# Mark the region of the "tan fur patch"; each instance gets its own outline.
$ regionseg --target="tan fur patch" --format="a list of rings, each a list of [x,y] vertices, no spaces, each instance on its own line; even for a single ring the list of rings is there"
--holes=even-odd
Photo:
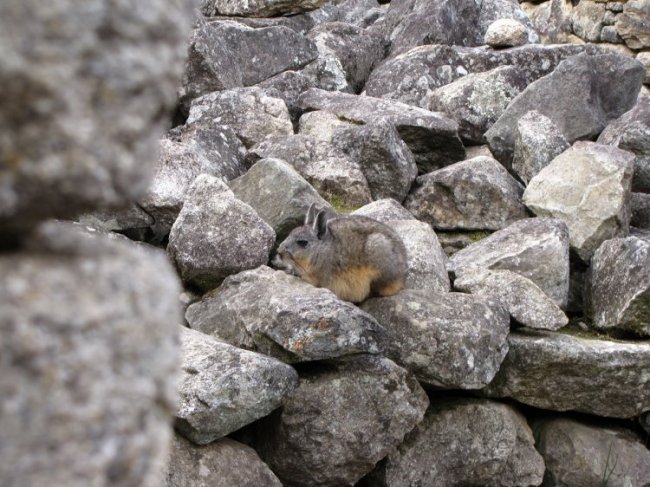
[[[319,280],[317,276],[313,274],[312,266],[309,258],[301,257],[293,257],[294,262],[299,266],[298,270],[302,279],[311,284],[315,286],[320,286]]]
[[[370,284],[378,275],[377,269],[371,266],[357,266],[343,271],[332,277],[331,281],[327,286],[341,299],[353,302],[360,302],[367,298],[370,293]]]
[[[398,280],[393,281],[378,290],[378,295],[385,297],[394,295],[401,291],[404,285],[403,281],[398,279]]]

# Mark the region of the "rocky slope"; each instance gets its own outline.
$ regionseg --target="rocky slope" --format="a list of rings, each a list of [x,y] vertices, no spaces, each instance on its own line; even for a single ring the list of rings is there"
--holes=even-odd
[[[642,486],[650,484],[650,191],[649,2],[466,0],[321,1],[317,0],[203,0],[188,39],[190,11],[181,1],[128,8],[93,0],[86,11],[61,0],[50,10],[33,7],[39,29],[21,31],[27,20],[19,1],[0,6],[0,46],[12,55],[0,57],[0,75],[12,94],[0,106],[0,229],[2,233],[0,260],[0,420],[9,441],[0,445],[0,485],[17,486],[55,480],[63,485],[272,486]],[[408,276],[402,293],[354,305],[269,265],[274,249],[314,203],[386,221],[402,238],[408,253]],[[178,86],[175,126],[159,140],[157,162],[150,156],[174,97]],[[71,50],[63,47],[81,25],[95,29]],[[29,49],[28,35],[43,39],[43,50]],[[73,217],[80,225],[42,220]],[[169,450],[171,413],[176,432]],[[177,77],[186,50],[184,76]]]

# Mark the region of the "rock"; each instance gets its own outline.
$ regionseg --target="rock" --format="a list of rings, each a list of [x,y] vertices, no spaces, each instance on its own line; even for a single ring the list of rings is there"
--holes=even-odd
[[[633,108],[617,119],[610,122],[597,139],[599,143],[608,144],[633,153],[636,157],[632,185],[632,191],[650,193],[650,98],[642,97]]]
[[[258,87],[263,89],[270,97],[283,99],[288,109],[293,124],[295,125],[300,116],[298,101],[300,94],[309,89],[316,86],[315,81],[302,71],[285,71],[257,84]]]
[[[483,392],[491,397],[508,397],[525,404],[554,411],[576,411],[608,417],[627,418],[636,416],[650,408],[650,390],[646,364],[650,358],[650,344],[646,342],[627,342],[578,337],[561,333],[537,330],[511,332],[508,339],[509,351],[495,378]]]
[[[637,61],[641,62],[645,67],[646,71],[646,75],[644,81],[644,85],[650,85],[650,51],[640,51],[636,56]]]
[[[325,199],[340,209],[355,208],[372,201],[370,190],[368,183],[357,162],[325,140],[320,140],[313,136],[305,135],[293,135],[289,136],[271,136],[251,149],[247,156],[251,162],[266,158],[276,158],[284,160],[293,166],[318,192]]]
[[[320,365],[301,374],[299,387],[284,401],[283,408],[262,422],[254,446],[260,455],[271,467],[285,485],[300,486],[332,486],[351,485],[402,442],[405,434],[421,421],[428,404],[427,396],[418,383],[404,370],[386,358],[362,355]]]
[[[451,230],[496,230],[504,228],[517,220],[528,217],[526,209],[520,200],[524,188],[494,159],[487,157],[479,157],[457,163],[419,177],[414,188],[405,201],[405,207],[419,219],[428,223],[436,229]]]
[[[524,204],[538,216],[553,217],[563,220],[568,226],[571,246],[586,263],[603,241],[614,237],[627,235],[629,226],[630,212],[629,204],[634,156],[630,153],[613,147],[595,143],[579,141],[556,158],[530,181],[523,195]]]
[[[264,266],[232,276],[225,280],[219,289],[205,295],[201,301],[189,307],[186,316],[190,327],[239,347],[253,350],[291,362],[319,360],[358,353],[379,353],[383,347],[385,331],[373,318],[350,303],[336,299],[332,292],[323,288],[316,288],[294,276]]]
[[[597,42],[601,40],[601,33],[606,12],[606,3],[590,1],[582,1],[573,7],[572,16],[572,27],[575,34],[582,39],[588,42]]]
[[[301,95],[300,102],[303,110],[325,110],[354,123],[371,124],[383,119],[393,124],[414,155],[420,172],[427,172],[462,159],[464,155],[464,148],[458,136],[458,124],[443,115],[392,101],[376,99],[368,96],[358,96],[335,92],[328,92],[317,89],[310,89]]]
[[[302,0],[298,1],[292,0],[259,0],[249,1],[244,3],[231,0],[214,0],[214,7],[217,13],[222,15],[231,16],[264,17],[272,17],[278,15],[294,14],[307,11],[313,10],[324,4],[324,0]]]
[[[527,44],[529,35],[527,27],[514,19],[501,18],[496,20],[490,25],[485,33],[484,42],[488,45],[495,48],[504,47],[513,47]]]
[[[372,315],[385,328],[388,335],[386,355],[413,373],[423,384],[450,389],[480,389],[490,382],[499,369],[500,364],[507,352],[506,340],[509,330],[509,318],[507,312],[498,305],[480,298],[460,293],[434,293],[415,290],[406,290],[394,296],[370,299],[363,303],[362,309]]]
[[[640,336],[650,336],[650,241],[635,237],[617,238],[605,241],[598,249],[592,258],[589,279],[588,309],[594,327],[599,330],[630,332]]]
[[[357,215],[369,217],[384,223],[387,223],[392,220],[415,220],[415,217],[399,203],[393,199],[381,199],[365,205],[351,213],[353,215]]]
[[[490,235],[492,232],[484,231],[465,232],[445,231],[438,231],[436,234],[446,255],[450,256],[459,251],[477,242]]]
[[[322,39],[317,39],[316,42],[318,53],[318,58],[305,67],[302,71],[310,81],[311,85],[317,88],[329,91],[339,91],[353,94],[354,90],[348,81],[348,76],[342,63],[337,54],[332,48],[328,47]]]
[[[615,25],[617,33],[623,38],[627,46],[633,49],[641,49],[650,47],[650,21],[648,18],[648,11],[650,4],[649,0],[630,0],[623,6],[623,12],[617,16]]]
[[[490,127],[503,113],[512,99],[526,87],[526,82],[521,70],[515,66],[503,66],[486,72],[469,74],[435,90],[431,94],[428,108],[433,111],[439,111],[447,113],[459,124],[459,134],[465,142],[473,144],[485,143],[484,134]]]
[[[362,126],[354,125],[340,127],[335,131],[331,143],[357,163],[366,179],[373,199],[392,198],[400,202],[405,199],[417,175],[418,171],[414,157],[409,148],[401,138],[393,124],[385,120],[379,120]]]
[[[202,175],[197,178],[189,189],[185,203],[170,232],[168,250],[170,257],[177,267],[183,281],[201,290],[207,290],[215,287],[227,276],[246,269],[250,269],[266,263],[275,239],[275,234],[272,228],[260,218],[250,206],[237,199],[222,181],[212,176]]]
[[[190,28],[193,2],[182,0],[171,5],[161,0],[154,0],[135,12],[131,4],[97,0],[86,2],[84,9],[74,2],[62,0],[44,9],[38,1],[7,0],[0,7],[0,80],[3,100],[0,115],[0,228],[3,246],[12,246],[43,219],[74,217],[84,212],[132,203],[143,193],[149,181],[157,137],[163,132],[175,100],[175,91],[181,75],[185,53],[183,42]]]
[[[207,125],[185,126],[174,128],[160,142],[160,149],[152,183],[143,197],[138,200],[140,204],[155,220],[157,234],[162,237],[168,234],[182,207],[189,187],[199,174],[206,174],[228,180],[235,178],[244,173],[244,163],[245,148],[232,129],[226,126],[206,124]]]
[[[650,230],[650,194],[644,193],[631,193],[631,216],[630,225],[636,227]]]
[[[226,125],[233,129],[240,140],[249,148],[262,141],[269,135],[293,135],[293,128],[288,110],[283,100],[268,96],[263,89],[256,87],[249,88],[237,88],[224,91],[210,93],[194,100],[190,109],[187,125]]]
[[[512,171],[526,184],[556,157],[571,146],[552,120],[535,110],[531,110],[521,117],[517,122],[515,134],[514,151],[512,167]]]
[[[285,26],[269,26],[255,29],[237,22],[226,20],[207,23],[195,30],[190,41],[187,66],[180,98],[183,108],[188,109],[192,100],[210,92],[225,90],[257,84],[287,70],[299,69],[318,57],[315,45],[308,39]]]
[[[541,41],[546,44],[555,44],[571,42],[573,37],[572,25],[573,5],[571,0],[551,0],[540,3],[524,3],[520,4],[529,17],[533,26],[535,31],[539,34]]]
[[[388,222],[389,226],[400,236],[407,250],[407,274],[404,288],[421,290],[430,293],[444,293],[450,291],[450,283],[446,268],[447,259],[433,229],[426,223],[411,218],[406,220],[402,219]]]
[[[526,85],[552,72],[562,60],[582,52],[587,52],[593,54],[602,52],[597,46],[561,45],[547,46],[530,44],[513,48],[495,50],[486,46],[482,47],[470,47],[439,45],[427,45],[416,48],[384,62],[372,72],[365,86],[365,92],[368,96],[391,99],[424,108],[428,108],[428,99],[431,91],[454,81],[468,74],[484,72],[503,66],[513,65],[521,69],[526,81]]]
[[[538,421],[535,430],[539,436],[538,449],[544,458],[546,466],[545,485],[600,485],[604,482],[610,486],[643,485],[650,479],[650,453],[639,438],[630,431],[613,425],[592,424],[586,421],[579,421],[568,418],[558,417]]]
[[[298,375],[292,367],[270,357],[241,349],[219,341],[212,337],[191,329],[180,327],[181,357],[181,375],[179,383],[180,402],[177,409],[175,427],[184,437],[197,444],[208,444],[270,413],[280,405],[284,397],[298,386]]]
[[[493,486],[518,486],[541,485],[544,473],[544,461],[535,448],[533,434],[522,414],[511,406],[483,399],[465,398],[436,398],[422,422],[408,435],[403,443],[383,461],[369,477],[368,486],[397,487],[409,485],[425,487],[470,485]]]
[[[218,441],[205,446],[196,446],[179,436],[175,436],[172,445],[165,487],[185,487],[191,485],[197,487],[283,487],[280,481],[267,465],[263,463],[255,451],[250,447],[227,438]]]
[[[638,420],[641,426],[646,433],[650,433],[650,412],[646,412],[639,417]]]
[[[137,204],[132,204],[127,207],[122,209],[97,211],[79,216],[76,220],[82,225],[92,227],[103,232],[116,232],[126,234],[131,238],[143,234],[154,222],[153,217],[147,213]]]
[[[561,220],[546,218],[532,218],[518,221],[503,230],[496,232],[457,252],[450,258],[448,270],[459,277],[473,267],[478,267],[494,270],[510,270],[531,280],[561,308],[565,308],[567,304],[569,285],[569,235],[567,227]]]
[[[312,136],[320,140],[331,142],[335,132],[340,127],[350,127],[352,124],[343,120],[332,113],[324,110],[317,110],[302,114],[299,120],[299,134],[308,135]]]
[[[123,236],[92,231],[70,223],[48,222],[31,235],[23,253],[6,252],[0,256],[0,355],[0,396],[2,400],[2,457],[0,477],[4,486],[46,485],[77,486],[114,484],[152,487],[160,484],[160,469],[167,455],[171,430],[170,425],[176,397],[175,380],[177,353],[176,327],[181,318],[177,299],[180,289],[175,273],[162,251],[131,242]]]
[[[276,241],[281,242],[293,228],[303,224],[307,211],[311,204],[316,204],[320,207],[328,207],[328,203],[320,197],[316,190],[291,167],[281,159],[261,159],[249,169],[247,173],[229,183],[230,188],[238,199],[251,206],[257,213],[274,231],[277,237]]]
[[[455,289],[499,302],[510,314],[513,318],[523,325],[532,328],[556,330],[568,324],[568,318],[560,308],[532,281],[514,272],[507,270],[493,271],[477,268],[463,273],[454,282]]]
[[[340,62],[349,84],[353,91],[357,93],[361,92],[370,73],[374,66],[385,57],[386,41],[378,34],[354,25],[342,22],[332,22],[319,25],[310,31],[307,36],[316,44],[322,44],[333,51]]]
[[[553,121],[570,143],[580,139],[594,138],[603,130],[609,121],[621,115],[634,106],[644,75],[643,66],[636,60],[612,54],[605,54],[592,56],[582,54],[562,61],[552,73],[532,83],[518,96],[514,99],[503,114],[485,135],[496,158],[509,167],[512,161],[517,121],[530,110],[536,110]],[[588,98],[584,96],[585,91],[594,94]]]

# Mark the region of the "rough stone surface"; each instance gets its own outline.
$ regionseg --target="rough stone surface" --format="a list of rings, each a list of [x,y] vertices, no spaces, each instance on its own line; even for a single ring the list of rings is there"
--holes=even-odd
[[[407,210],[399,203],[393,199],[381,199],[368,204],[352,212],[352,215],[366,216],[377,220],[386,223],[392,220],[414,220],[415,216]]]
[[[195,30],[190,41],[187,66],[180,98],[183,106],[187,108],[193,99],[213,91],[226,90],[238,87],[254,85],[270,78],[286,70],[298,69],[317,58],[317,50],[312,42],[290,28],[283,26],[273,26],[258,28],[252,28],[237,22],[227,20],[210,22]]]
[[[380,120],[376,122],[360,126],[354,125],[338,128],[333,135],[332,142],[334,146],[351,157],[359,166],[367,181],[373,199],[392,198],[400,202],[404,200],[417,175],[418,169],[413,155],[407,144],[403,141],[392,123],[384,120]]]
[[[589,279],[589,310],[594,328],[601,330],[626,331],[642,336],[650,336],[650,241],[635,237],[609,239],[599,247],[592,258]]]
[[[255,448],[286,486],[332,486],[351,485],[372,469],[375,464],[401,443],[406,433],[422,420],[429,401],[421,386],[405,370],[384,357],[360,356],[321,365],[301,373],[300,385],[284,402],[281,410],[264,420],[255,443]]]
[[[302,71],[285,71],[257,84],[256,86],[263,89],[270,97],[283,99],[288,109],[293,124],[295,125],[300,116],[300,111],[298,105],[298,100],[301,93],[311,88],[316,86],[315,81]]]
[[[603,28],[606,11],[606,5],[602,2],[595,2],[590,0],[580,2],[573,7],[571,20],[573,32],[582,39],[588,42],[596,42],[601,40],[601,33]]]
[[[230,188],[238,199],[251,206],[264,221],[272,227],[277,237],[275,242],[281,242],[293,228],[303,224],[307,211],[312,203],[322,208],[327,207],[328,203],[320,197],[316,190],[290,165],[279,159],[262,159],[250,168],[247,173],[229,183]]]
[[[213,0],[214,8],[218,14],[230,16],[269,17],[292,14],[313,10],[324,4],[325,0],[254,0],[245,2],[241,2],[233,0]]]
[[[495,48],[504,47],[511,47],[520,46],[528,43],[529,33],[526,26],[514,19],[509,19],[503,18],[495,21],[490,25],[485,33],[484,42],[488,45]]]
[[[282,487],[281,482],[251,447],[227,438],[204,446],[196,446],[179,436],[175,436],[172,444],[165,486],[170,487],[185,487],[189,486],[202,487]]]
[[[569,234],[566,226],[561,220],[546,218],[531,218],[516,222],[505,229],[497,232],[455,253],[449,260],[449,270],[457,276],[474,267],[480,267],[492,270],[510,270],[531,280],[562,309],[567,305],[569,286]]]
[[[127,207],[122,209],[97,211],[79,216],[76,221],[83,225],[92,227],[104,232],[113,232],[128,233],[135,230],[144,230],[154,224],[154,218],[146,212],[137,204],[132,204]]]
[[[512,99],[526,87],[526,82],[522,70],[516,66],[505,66],[481,73],[472,73],[435,90],[431,94],[428,109],[448,113],[459,125],[459,134],[464,141],[475,144],[485,143],[484,134],[503,113]]]
[[[46,8],[38,1],[7,0],[0,7],[0,82],[2,86],[0,109],[0,229],[3,242],[23,234],[43,219],[54,217],[64,218],[102,207],[124,205],[138,198],[147,186],[157,138],[164,130],[173,103],[185,56],[183,41],[190,28],[193,3],[189,0],[174,1],[150,0],[144,7],[135,9],[130,3],[96,0],[82,4],[69,0],[60,0]]]
[[[236,198],[223,181],[211,176],[202,175],[197,178],[189,189],[185,203],[170,232],[168,250],[170,257],[176,265],[183,281],[201,290],[207,290],[215,287],[227,276],[246,269],[250,269],[266,263],[275,240],[275,234],[272,228],[258,216],[254,209]]]
[[[376,122],[383,119],[393,124],[414,155],[420,172],[427,172],[463,159],[464,155],[464,148],[458,135],[458,125],[452,120],[441,114],[395,102],[377,99],[367,96],[361,97],[342,93],[328,92],[317,89],[310,89],[301,96],[300,101],[303,110],[327,110],[349,121],[366,124]]]
[[[598,142],[615,146],[633,153],[636,157],[632,185],[632,191],[650,193],[650,98],[642,97],[633,108],[617,119],[612,121],[603,131],[598,138]]]
[[[250,349],[291,362],[318,360],[359,353],[379,353],[383,347],[385,331],[372,317],[348,302],[338,300],[330,290],[315,287],[282,271],[274,271],[266,266],[244,272],[227,278],[220,288],[204,296],[200,302],[190,306],[185,317],[191,327],[239,347]]]
[[[618,117],[634,106],[644,77],[645,71],[642,64],[633,59],[612,54],[605,54],[592,56],[582,54],[562,61],[552,73],[532,83],[518,96],[514,99],[503,114],[485,135],[495,156],[509,168],[513,156],[517,121],[530,110],[536,110],[553,121],[570,143],[580,139],[594,138],[602,131],[610,120]],[[584,96],[585,91],[593,95],[588,97]]]
[[[564,220],[569,230],[571,246],[586,263],[604,240],[628,234],[630,215],[629,201],[634,163],[634,154],[613,147],[595,143],[579,141],[556,158],[530,181],[523,195],[524,204],[538,216],[552,217]]]
[[[464,273],[454,281],[454,288],[458,290],[481,296],[499,302],[510,314],[513,318],[523,325],[532,328],[556,330],[568,324],[568,318],[560,308],[532,281],[514,272],[507,270],[493,271],[477,268]]]
[[[425,487],[479,485],[488,487],[541,485],[544,473],[544,461],[535,448],[533,434],[523,415],[513,407],[488,400],[468,398],[435,398],[424,419],[405,439],[404,443],[388,456],[368,478],[364,487],[400,487],[408,485]]]
[[[342,127],[347,127],[352,124],[343,120],[330,112],[322,110],[307,112],[302,115],[299,120],[299,133],[313,136],[320,140],[331,141],[337,128]]]
[[[85,230],[79,224],[47,223],[38,228],[24,253],[5,253],[0,258],[0,384],[2,435],[0,474],[1,483],[9,487],[44,485],[83,486],[104,484],[158,486],[169,443],[171,416],[177,394],[175,388],[177,348],[175,332],[181,317],[177,299],[180,289],[177,278],[164,253],[132,242],[121,236]]]
[[[276,158],[284,160],[293,166],[318,192],[325,199],[335,206],[343,209],[356,208],[370,202],[372,198],[368,182],[357,162],[325,140],[320,140],[312,135],[298,135],[285,136],[271,136],[251,149],[247,156],[250,162],[265,158]]]
[[[262,141],[269,135],[293,135],[293,128],[287,107],[282,99],[272,97],[267,95],[264,89],[256,87],[249,88],[236,88],[224,91],[210,93],[195,99],[192,103],[187,121],[187,125],[225,125],[231,127],[242,142],[248,148]]]
[[[631,193],[631,216],[630,225],[638,228],[650,230],[650,194],[644,193]]]
[[[544,485],[583,487],[606,484],[610,486],[646,485],[650,478],[650,452],[639,438],[630,431],[620,427],[597,424],[560,417],[541,420],[535,424],[535,429],[539,437],[538,448],[544,459],[546,466]]]
[[[549,118],[534,110],[530,110],[518,120],[515,134],[514,151],[512,167],[512,171],[526,184],[556,157],[570,147],[569,143],[554,123]]]
[[[549,331],[531,330],[511,333],[508,339],[509,351],[495,378],[483,392],[494,397],[509,397],[519,402],[540,408],[557,411],[576,411],[608,417],[630,418],[650,409],[650,378],[647,373],[647,364],[650,359],[650,342],[637,343],[585,338]]]
[[[270,413],[279,406],[284,397],[298,386],[298,375],[292,367],[271,357],[237,348],[198,331],[180,326],[181,358],[181,375],[179,383],[180,402],[176,411],[176,429],[186,438],[197,444],[208,444]]]
[[[617,33],[623,38],[628,46],[633,49],[650,48],[650,20],[648,16],[648,12],[650,8],[650,1],[646,0],[628,0],[625,4],[622,13],[617,16],[615,25]]]
[[[447,230],[496,230],[504,228],[519,219],[529,216],[521,200],[524,188],[496,160],[488,157],[478,157],[473,159],[457,163],[419,177],[413,190],[405,201],[405,207],[419,219],[428,223],[436,229]]]
[[[451,389],[480,389],[489,383],[497,372],[500,364],[507,352],[506,340],[509,330],[509,316],[502,307],[481,298],[460,293],[435,294],[416,290],[404,290],[396,296],[368,299],[361,307],[375,318],[388,332],[386,355],[415,374],[419,381],[425,384]]]
[[[573,5],[571,0],[552,0],[541,3],[533,2],[527,2],[520,4],[529,17],[534,28],[539,35],[541,42],[551,44],[571,42],[573,37],[572,24]]]
[[[646,69],[646,75],[644,81],[644,85],[650,85],[650,50],[646,51],[641,51],[636,55],[636,59],[644,65]]]
[[[389,226],[400,236],[407,250],[407,274],[404,289],[415,289],[435,293],[444,293],[450,291],[450,283],[446,268],[447,258],[433,229],[427,224],[412,218],[388,221]],[[363,214],[356,211],[355,214]]]

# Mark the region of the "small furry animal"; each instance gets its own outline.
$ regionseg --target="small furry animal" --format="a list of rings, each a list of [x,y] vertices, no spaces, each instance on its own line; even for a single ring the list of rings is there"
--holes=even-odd
[[[399,236],[388,226],[371,218],[360,216],[340,216],[330,209],[319,209],[312,203],[306,216],[304,225],[295,228],[279,246],[274,263],[277,267],[281,267],[315,286],[329,288],[341,299],[353,302],[361,302],[371,295],[380,296],[388,296],[396,294],[403,288],[407,267],[406,263],[407,257],[405,246]]]

